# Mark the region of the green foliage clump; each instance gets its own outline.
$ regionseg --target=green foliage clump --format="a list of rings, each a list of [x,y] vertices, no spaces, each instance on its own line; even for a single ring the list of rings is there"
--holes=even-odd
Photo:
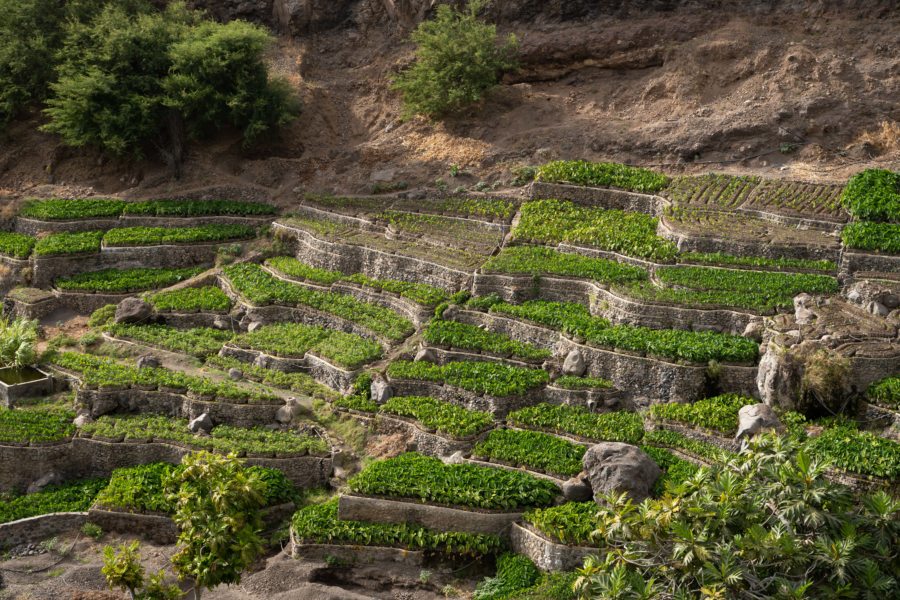
[[[556,379],[553,383],[556,386],[565,389],[575,390],[596,389],[608,389],[613,387],[613,383],[609,380],[603,378],[589,377],[578,377],[569,375],[565,375]]]
[[[438,366],[427,362],[395,361],[388,368],[388,376],[397,379],[408,379],[441,382],[478,393],[483,393],[499,397],[522,395],[547,383],[549,379],[547,372],[539,369],[531,369],[484,361],[457,361]]]
[[[476,326],[458,322],[439,319],[434,319],[423,333],[423,338],[427,343],[441,347],[455,348],[494,354],[506,357],[510,356],[516,359],[533,361],[547,359],[553,354],[549,351],[535,346],[531,344],[519,342],[511,339],[504,335],[483,330]]]
[[[842,194],[841,201],[850,214],[858,220],[882,222],[900,222],[900,174],[882,169],[867,169],[851,177]]]
[[[382,546],[404,548],[410,550],[421,550],[436,551],[457,556],[479,557],[499,552],[505,545],[497,535],[431,531],[417,525],[369,523],[338,519],[338,502],[334,499],[322,504],[314,504],[300,509],[292,518],[292,528],[298,540],[309,543]]]
[[[523,204],[519,223],[513,231],[513,237],[516,241],[555,245],[564,242],[587,245],[603,250],[655,261],[670,262],[677,256],[677,249],[675,244],[656,235],[657,219],[647,214],[608,209],[580,206],[571,202],[556,200],[536,200]]]
[[[182,152],[178,147],[183,138],[199,138],[227,125],[241,129],[247,142],[289,121],[296,109],[283,82],[270,79],[263,57],[271,37],[261,28],[239,20],[221,24],[206,20],[177,1],[161,11],[149,10],[133,14],[112,2],[89,22],[70,21],[62,48],[57,81],[51,84],[52,95],[45,111],[50,120],[44,129],[58,134],[71,146],[95,145],[117,154],[140,154],[148,142],[164,140],[173,155]]]
[[[336,393],[328,387],[321,384],[307,374],[300,372],[288,373],[280,370],[270,369],[247,363],[242,362],[234,358],[213,355],[206,358],[206,366],[226,372],[232,368],[236,368],[242,371],[245,378],[269,386],[293,391],[309,397],[318,398],[327,400],[336,397]]]
[[[3,316],[0,320],[0,367],[22,367],[30,365],[36,360],[36,351],[38,322],[20,317],[11,320]]]
[[[239,335],[233,341],[235,345],[284,357],[302,357],[309,351],[342,367],[353,369],[378,359],[382,356],[382,348],[378,343],[354,334],[296,323],[279,323],[262,327],[254,331]]]
[[[358,393],[340,397],[335,399],[332,404],[336,407],[363,412],[374,413],[379,410],[378,404],[370,398],[368,392],[364,393]]]
[[[866,393],[869,400],[883,405],[894,407],[900,406],[900,377],[889,377],[870,385]]]
[[[44,220],[68,220],[113,217],[119,216],[125,208],[126,202],[122,200],[98,198],[64,199],[53,198],[49,199],[31,199],[24,203],[18,213],[23,217]]]
[[[635,505],[625,496],[610,496],[598,508],[594,543],[601,548],[600,557],[587,558],[575,587],[579,597],[664,599],[673,598],[803,598],[818,599],[842,597],[877,598],[895,597],[900,573],[897,550],[900,539],[900,502],[884,492],[859,497],[826,477],[826,465],[786,440],[763,435],[726,464],[699,470],[670,494]]]
[[[71,291],[118,293],[136,292],[166,287],[197,275],[203,271],[203,267],[193,267],[180,269],[158,268],[108,269],[83,273],[57,279],[54,284],[57,289]]]
[[[703,399],[690,404],[674,403],[654,404],[650,409],[649,413],[652,418],[675,421],[717,431],[727,435],[732,435],[737,432],[738,422],[738,412],[743,406],[757,403],[755,399],[735,394],[724,394],[719,396]]]
[[[94,311],[89,318],[88,325],[93,328],[96,327],[103,327],[110,323],[114,318],[117,307],[115,304],[107,304]]]
[[[585,161],[554,161],[539,167],[536,174],[536,180],[557,183],[569,183],[587,186],[614,187],[631,191],[647,193],[655,193],[666,187],[670,180],[666,175],[650,170],[617,163],[596,163]]]
[[[247,239],[255,237],[257,232],[254,227],[238,224],[212,224],[193,227],[136,227],[120,228],[109,230],[103,237],[103,244],[107,246],[143,246],[216,242]]]
[[[883,252],[889,254],[900,254],[900,223],[882,223],[861,221],[851,223],[844,227],[841,233],[842,241],[848,248],[862,250]]]
[[[473,456],[553,475],[563,478],[567,478],[577,475],[582,469],[582,459],[587,447],[583,445],[567,441],[553,435],[540,432],[511,429],[496,429],[474,447],[472,452]]]
[[[391,397],[379,408],[383,413],[413,418],[427,428],[435,430],[442,434],[458,438],[465,438],[476,434],[490,427],[493,422],[492,416],[487,412],[471,410],[459,406],[449,402],[427,397],[413,396]]]
[[[200,286],[156,293],[148,296],[147,300],[157,311],[186,312],[227,312],[232,306],[231,299],[217,286]]]
[[[709,461],[721,461],[730,457],[731,453],[710,443],[694,439],[675,431],[664,429],[649,430],[644,433],[644,443],[656,446],[681,450],[702,459]]]
[[[350,489],[356,493],[377,496],[414,499],[423,502],[461,506],[480,509],[505,510],[549,505],[560,491],[551,481],[537,478],[530,474],[467,464],[446,465],[438,459],[414,453],[407,453],[394,458],[372,463],[349,481]]]
[[[811,455],[841,470],[859,474],[885,478],[895,482],[900,475],[900,443],[879,436],[871,432],[861,431],[849,424],[840,424],[825,428],[818,436],[811,437],[807,443],[807,448]]]
[[[185,353],[201,358],[218,353],[222,346],[234,336],[231,332],[211,328],[203,327],[181,330],[169,326],[158,324],[137,325],[120,323],[108,326],[107,331],[114,336],[129,339],[159,347],[169,351]]]
[[[75,432],[75,428],[72,422],[75,417],[75,412],[71,409],[54,406],[38,406],[23,406],[15,409],[0,407],[0,443],[29,444],[42,444],[63,441],[71,438]]]
[[[6,232],[0,232],[0,254],[14,258],[25,259],[30,256],[36,242],[35,238],[22,234]]]
[[[229,200],[148,200],[150,201],[130,202],[125,204],[122,211],[122,215],[169,217],[228,216],[265,216],[277,214],[277,210],[274,206],[266,203]]]
[[[412,323],[395,312],[380,306],[363,302],[345,294],[312,290],[302,286],[281,280],[267,272],[259,265],[245,263],[224,267],[224,273],[235,289],[252,303],[261,306],[274,304],[303,305],[347,319],[391,340],[396,341],[404,339],[414,331]]]
[[[509,553],[500,556],[497,561],[496,577],[486,578],[478,584],[473,595],[473,600],[506,600],[514,593],[532,587],[538,580],[541,574],[533,562],[525,556]]]
[[[758,356],[758,343],[741,336],[704,331],[698,332],[668,329],[656,329],[626,325],[610,325],[607,320],[593,316],[585,306],[578,304],[532,300],[518,305],[499,303],[491,305],[490,312],[531,321],[561,331],[567,335],[584,338],[588,343],[602,347],[638,352],[667,359],[705,364],[711,360],[744,363],[755,362]]]
[[[587,502],[570,502],[554,507],[533,509],[524,513],[523,520],[532,526],[545,536],[560,543],[575,545],[590,545],[592,532],[597,529],[597,520],[598,506],[594,501]]]
[[[760,267],[788,270],[793,269],[810,271],[833,272],[838,268],[834,261],[826,260],[801,259],[782,257],[772,258],[753,256],[737,256],[719,252],[711,253],[687,252],[679,255],[678,262],[699,263],[714,265]]]
[[[30,517],[59,512],[82,512],[91,507],[97,494],[107,485],[108,479],[91,479],[58,486],[51,486],[37,493],[7,498],[0,496],[0,524]]]
[[[508,600],[575,600],[574,584],[578,576],[573,572],[544,573],[532,587],[517,591],[508,596]]]
[[[507,414],[507,421],[511,425],[563,434],[569,434],[590,440],[601,441],[615,441],[635,444],[641,441],[644,434],[643,423],[639,414],[625,411],[602,413],[593,413],[582,407],[576,406],[543,403],[517,410]]]
[[[647,271],[641,268],[613,261],[560,252],[551,248],[536,246],[513,246],[505,248],[498,254],[490,258],[482,267],[483,272],[512,273],[521,273],[535,275],[548,274],[590,279],[604,283],[623,283],[637,281],[643,281],[648,278]]]
[[[167,463],[152,463],[133,467],[115,469],[106,488],[96,497],[95,505],[111,510],[140,513],[156,513],[169,514],[173,505],[168,501],[164,492],[164,480],[181,467]]]
[[[654,497],[660,497],[668,490],[675,490],[677,486],[693,477],[700,468],[697,464],[681,458],[666,449],[650,446],[642,446],[641,449],[652,458],[663,471],[662,475],[655,483],[651,492]]]
[[[461,12],[447,5],[439,5],[434,19],[422,22],[410,37],[417,46],[415,63],[395,79],[392,87],[403,94],[405,109],[408,115],[420,114],[436,116],[459,110],[479,100],[497,84],[502,73],[516,68],[515,54],[518,46],[516,38],[510,35],[502,46],[497,44],[496,26],[480,21],[477,14],[486,2],[482,0],[469,0],[468,10]]]
[[[86,232],[52,234],[37,240],[34,251],[37,256],[46,256],[69,255],[88,253],[96,253],[100,251],[102,239],[104,235],[104,231],[88,231]]]

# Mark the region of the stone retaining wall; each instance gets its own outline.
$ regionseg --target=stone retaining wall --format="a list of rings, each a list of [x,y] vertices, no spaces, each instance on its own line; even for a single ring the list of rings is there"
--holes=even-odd
[[[425,554],[421,551],[415,551],[399,548],[342,544],[325,544],[305,543],[298,540],[292,528],[291,530],[291,556],[296,559],[302,559],[322,561],[332,558],[353,565],[361,565],[385,563],[396,563],[411,566],[423,566],[425,559]]]
[[[113,442],[77,437],[70,441],[54,445],[36,446],[22,446],[0,445],[0,491],[25,490],[32,482],[49,473],[56,473],[62,481],[99,477],[108,477],[114,469],[157,462],[180,463],[183,457],[197,449],[161,442],[144,443],[130,442]],[[304,489],[318,487],[327,482],[332,470],[332,460],[330,456],[301,456],[292,458],[250,457],[245,459],[247,464],[280,469],[297,486]]]
[[[394,254],[371,248],[322,240],[303,230],[276,222],[274,226],[276,232],[292,237],[297,240],[297,257],[315,267],[341,271],[347,273],[359,272],[376,279],[400,279],[429,284],[452,292],[469,287],[472,273],[466,271],[429,261],[412,257]]]
[[[895,279],[900,279],[900,255],[876,254],[847,250],[842,253],[840,264],[841,271],[858,276],[865,275],[872,277]]]
[[[599,549],[590,547],[566,545],[551,541],[539,534],[530,530],[527,525],[522,525],[514,523],[511,530],[511,547],[514,552],[521,554],[532,560],[539,569],[552,572],[569,571],[582,567],[585,558],[590,555],[595,555],[599,553]]]
[[[219,356],[228,357],[269,369],[277,370],[289,373],[294,372],[302,372],[308,374],[317,381],[331,388],[339,391],[348,392],[362,369],[346,370],[334,365],[322,358],[310,353],[305,354],[303,358],[287,358],[274,356],[261,351],[238,347],[230,344],[225,344],[219,352]]]
[[[488,412],[498,418],[503,417],[510,412],[527,406],[531,406],[542,401],[542,390],[536,389],[523,396],[516,396],[501,398],[488,395],[481,395],[459,388],[434,382],[418,380],[391,380],[390,384],[395,396],[428,396],[453,403],[468,409]]]
[[[84,512],[72,512],[68,513],[56,513],[32,517],[6,523],[0,525],[0,550],[3,550],[26,544],[34,544],[70,531],[79,529],[87,521],[88,513]]]
[[[595,412],[602,412],[626,410],[634,410],[634,408],[622,392],[614,388],[605,388],[574,390],[560,388],[550,384],[544,390],[544,400],[549,403],[560,405],[578,406],[589,409]]]
[[[372,418],[375,431],[382,435],[401,434],[407,439],[407,444],[414,444],[416,452],[439,458],[449,456],[457,452],[468,454],[479,440],[483,438],[485,434],[473,436],[465,440],[455,439],[443,436],[435,432],[427,432],[417,424],[392,415],[379,414]]]
[[[404,523],[422,526],[433,531],[459,532],[508,536],[511,524],[521,518],[522,512],[484,512],[419,503],[415,501],[405,501],[354,495],[342,495],[339,500],[338,513],[340,519],[376,523]]]
[[[271,221],[274,217],[208,216],[176,217],[159,217],[124,215],[120,217],[104,218],[92,218],[75,220],[57,221],[35,219],[26,217],[16,217],[15,232],[34,236],[40,233],[54,233],[91,231],[130,227],[160,227],[164,228],[191,227],[213,224],[237,224],[253,226],[261,226]]]

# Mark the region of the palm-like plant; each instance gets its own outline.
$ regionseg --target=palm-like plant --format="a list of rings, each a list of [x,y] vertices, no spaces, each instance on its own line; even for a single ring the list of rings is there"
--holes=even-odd
[[[36,357],[37,325],[36,321],[19,318],[12,320],[3,317],[0,321],[0,367],[22,367],[33,363]]]

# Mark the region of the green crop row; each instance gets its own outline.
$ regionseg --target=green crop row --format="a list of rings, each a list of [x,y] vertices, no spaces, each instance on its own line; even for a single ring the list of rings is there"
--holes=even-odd
[[[569,502],[555,507],[531,509],[523,514],[523,520],[550,539],[564,544],[584,546],[594,545],[590,536],[598,527],[598,505],[592,501],[587,502]]]
[[[6,232],[0,232],[0,255],[8,256],[15,258],[24,259],[30,256],[36,242],[35,238],[22,234]]]
[[[257,234],[256,228],[250,226],[235,224],[213,224],[194,227],[177,227],[173,228],[157,227],[134,227],[114,229],[109,230],[103,237],[103,244],[107,246],[149,246],[158,245],[218,242],[254,238]]]
[[[683,450],[699,458],[711,461],[720,461],[730,456],[730,453],[712,444],[690,438],[678,432],[664,429],[658,429],[645,432],[644,439],[645,444],[661,447]]]
[[[741,336],[704,331],[696,332],[683,330],[655,329],[625,325],[611,325],[604,319],[592,316],[584,305],[534,300],[518,305],[498,303],[490,307],[491,312],[531,321],[561,331],[570,336],[584,338],[588,343],[601,347],[640,353],[672,360],[682,360],[694,363],[706,363],[711,360],[742,363],[755,362],[758,356],[758,343]]]
[[[789,258],[782,257],[772,258],[753,256],[737,256],[719,252],[711,253],[688,252],[678,255],[679,262],[708,264],[713,265],[759,267],[786,270],[794,269],[799,270],[829,272],[834,272],[838,267],[833,261]]]
[[[158,311],[185,312],[227,312],[233,306],[230,298],[219,288],[215,286],[202,286],[162,292],[149,295],[146,300]]]
[[[636,192],[653,193],[660,191],[667,186],[670,180],[666,175],[650,170],[617,163],[599,163],[584,161],[554,161],[539,167],[536,174],[536,180],[555,183],[568,183],[587,186],[613,187]]]
[[[90,479],[58,486],[52,486],[36,493],[8,498],[0,497],[0,524],[40,515],[63,512],[85,512],[93,505],[95,497],[108,485],[108,479]]]
[[[882,169],[867,169],[851,177],[842,194],[841,201],[843,205],[853,217],[860,220],[884,222],[900,222],[900,174]]]
[[[738,412],[744,406],[757,403],[754,399],[736,394],[724,394],[708,398],[689,404],[674,403],[656,404],[650,407],[649,413],[652,418],[679,422],[721,432],[726,435],[733,435],[738,429]]]
[[[495,535],[432,531],[419,526],[407,524],[387,524],[347,521],[338,518],[338,501],[335,499],[325,503],[302,508],[292,517],[292,529],[297,539],[306,543],[391,547],[403,548],[408,550],[429,551],[473,557],[495,554],[504,548],[504,542]]]
[[[188,354],[201,358],[218,353],[224,344],[232,339],[233,335],[230,331],[226,331],[205,327],[201,327],[183,330],[160,324],[134,325],[130,324],[112,324],[106,327],[106,331],[114,336],[148,344],[170,351]]]
[[[519,222],[513,231],[513,240],[543,244],[556,244],[564,242],[585,245],[630,256],[663,262],[670,262],[677,256],[675,244],[656,235],[658,220],[651,216],[640,213],[580,206],[570,202],[555,200],[536,200],[522,205]]]
[[[820,435],[810,438],[806,444],[812,454],[826,461],[836,468],[854,473],[885,478],[895,482],[900,475],[900,443],[879,436],[870,432],[860,431],[848,424],[825,428]]]
[[[580,255],[560,252],[551,248],[539,246],[513,246],[505,248],[497,255],[489,259],[482,267],[482,272],[504,273],[502,274],[557,275],[588,279],[604,283],[622,283],[647,280],[648,274],[644,269],[610,260],[586,257]]]
[[[461,361],[451,362],[444,365],[437,365],[427,362],[395,361],[387,368],[390,378],[420,380],[444,383],[477,393],[482,393],[498,397],[519,396],[544,385],[550,380],[547,371],[517,367],[492,362],[474,361]]]
[[[865,221],[849,223],[842,231],[841,235],[843,243],[849,248],[862,250],[883,252],[889,254],[900,254],[900,223],[881,223]]]
[[[262,327],[254,331],[239,335],[232,341],[235,345],[283,357],[303,357],[307,352],[311,352],[339,366],[350,369],[354,369],[382,357],[382,347],[377,343],[354,334],[296,323],[280,323]]]
[[[424,306],[434,306],[447,299],[447,293],[439,288],[425,284],[394,280],[387,280],[373,279],[359,273],[350,275],[345,275],[338,271],[315,268],[292,257],[275,257],[266,261],[267,265],[288,276],[327,286],[340,281],[351,282],[380,291],[395,293]]]
[[[184,467],[165,463],[152,463],[144,465],[115,469],[112,473],[109,483],[96,497],[95,505],[102,508],[118,511],[138,513],[156,513],[171,514],[175,508],[172,500],[166,492],[167,480],[180,472]],[[297,495],[295,487],[280,470],[250,465],[246,470],[255,474],[265,483],[263,495],[265,507],[296,500]]]
[[[869,400],[886,406],[895,407],[900,406],[900,377],[890,377],[881,380],[870,385],[867,391],[867,396]]]
[[[336,407],[370,413],[377,413],[380,406],[365,393],[357,393],[336,398],[332,404]]]
[[[88,231],[75,233],[62,233],[54,234],[38,239],[34,247],[34,255],[41,256],[74,255],[85,253],[96,253],[100,251],[104,231]]]
[[[582,459],[586,450],[585,446],[564,440],[553,435],[541,432],[512,429],[496,429],[474,447],[472,453],[475,458],[495,461],[564,478],[574,477],[582,470]]]
[[[241,216],[276,214],[275,208],[269,204],[223,200],[161,200],[134,202],[112,199],[51,199],[43,200],[33,199],[24,204],[20,212],[20,216],[44,220],[71,220],[110,217],[117,217],[121,215],[164,216],[186,217],[230,215]]]
[[[407,453],[394,458],[372,463],[348,482],[352,492],[366,495],[419,500],[423,502],[459,506],[478,509],[508,510],[526,507],[548,506],[560,492],[555,484],[527,473],[466,464],[444,464],[441,460],[416,453]]]
[[[429,397],[411,396],[404,397],[392,397],[379,408],[382,412],[414,419],[422,424],[425,428],[435,430],[439,433],[457,438],[463,438],[472,436],[490,427],[494,423],[490,413],[466,409],[452,403]]]
[[[310,454],[323,455],[328,453],[328,445],[320,438],[297,433],[259,428],[243,428],[219,425],[214,428],[209,436],[198,437],[189,432],[186,419],[149,415],[106,416],[81,427],[79,434],[84,437],[93,437],[115,440],[171,443],[197,450],[208,450],[222,454],[235,453],[241,455],[270,456],[274,453],[280,457],[299,456]]]
[[[109,358],[77,353],[60,353],[52,357],[51,361],[62,368],[79,372],[82,384],[90,388],[125,387],[138,387],[142,389],[164,389],[187,392],[206,398],[235,403],[255,402],[272,404],[281,402],[278,396],[265,391],[247,387],[242,387],[227,381],[217,382],[207,379],[161,368],[138,368],[120,364]]]
[[[75,417],[74,410],[53,406],[31,406],[12,409],[0,407],[0,443],[27,444],[38,444],[58,442],[71,438],[75,432],[75,428],[72,422]]]
[[[233,368],[240,370],[246,379],[269,386],[292,391],[305,396],[327,400],[334,399],[337,395],[334,391],[318,382],[306,373],[298,372],[289,373],[279,370],[269,369],[240,361],[235,358],[212,355],[207,358],[205,365],[209,368],[227,372]]]
[[[380,306],[363,302],[345,294],[312,290],[296,284],[281,280],[267,272],[259,265],[244,263],[225,267],[225,274],[236,290],[251,302],[257,305],[279,304],[301,306],[307,306],[349,320],[391,340],[398,341],[404,339],[414,331],[412,323],[395,312]]]
[[[632,412],[593,413],[583,407],[543,403],[530,407],[526,407],[510,413],[507,417],[507,422],[511,425],[532,429],[537,429],[562,434],[569,434],[590,440],[601,441],[615,441],[636,444],[643,438],[644,432],[642,419],[639,414]]]
[[[564,375],[553,381],[553,385],[564,389],[575,390],[609,389],[613,387],[613,383],[609,380],[603,378],[589,377],[579,377],[568,375]]]
[[[483,330],[476,326],[442,319],[433,319],[423,333],[423,339],[429,344],[440,347],[461,349],[492,354],[524,360],[543,360],[548,358],[553,354],[548,350],[542,349],[531,344],[515,341],[504,335]]]
[[[59,290],[92,292],[123,293],[145,291],[169,286],[192,277],[204,271],[204,267],[193,267],[180,269],[156,268],[108,269],[77,274],[73,276],[60,278],[55,281],[55,285]]]

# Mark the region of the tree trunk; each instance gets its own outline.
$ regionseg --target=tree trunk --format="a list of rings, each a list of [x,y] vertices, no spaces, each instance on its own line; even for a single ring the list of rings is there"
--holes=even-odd
[[[165,126],[164,141],[159,147],[160,152],[169,170],[171,177],[177,180],[181,178],[184,158],[185,138],[185,129],[183,119],[180,113],[176,110],[170,109],[165,117]]]

